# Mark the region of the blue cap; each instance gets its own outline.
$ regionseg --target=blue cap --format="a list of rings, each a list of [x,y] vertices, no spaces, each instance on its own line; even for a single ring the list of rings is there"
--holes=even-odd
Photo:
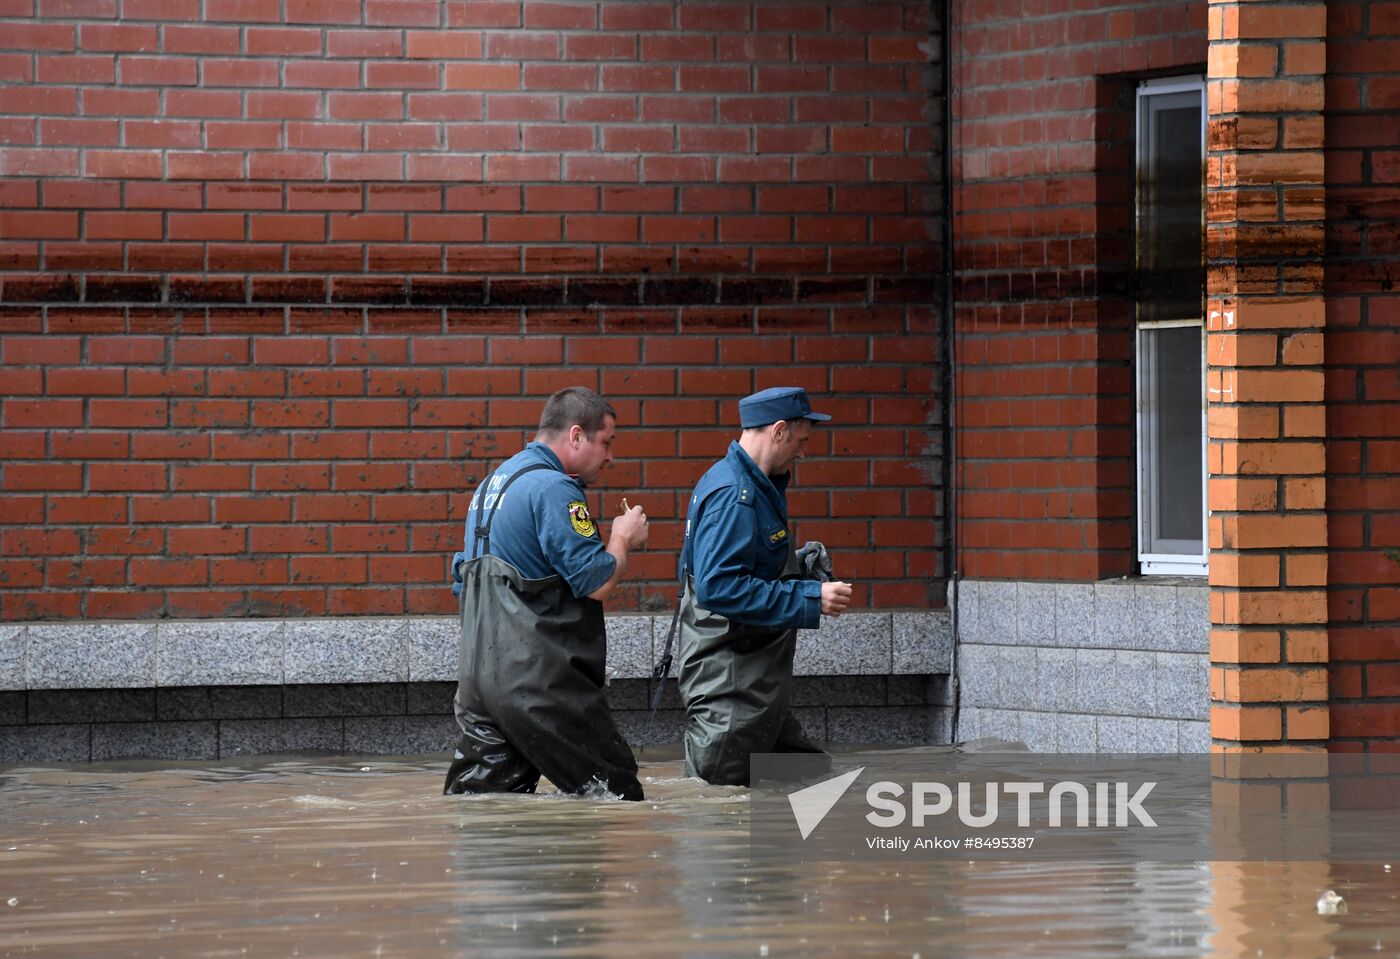
[[[813,421],[826,421],[831,419],[830,415],[814,412],[804,388],[798,387],[773,387],[748,396],[739,401],[741,427],[745,429],[764,426],[783,420],[803,418]]]

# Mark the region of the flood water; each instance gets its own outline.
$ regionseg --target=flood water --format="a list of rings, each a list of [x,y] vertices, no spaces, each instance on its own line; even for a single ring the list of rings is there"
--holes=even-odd
[[[420,761],[294,759],[254,763],[113,765],[0,770],[0,955],[86,957],[428,957],[875,956],[932,957],[1257,956],[1400,956],[1400,864],[1282,863],[1141,863],[1133,864],[976,862],[753,865],[748,862],[747,789],[708,786],[682,777],[680,761],[642,762],[647,801],[633,804],[550,796],[441,797],[446,762],[436,757]],[[1329,888],[1346,898],[1346,914],[1318,915],[1317,898]]]

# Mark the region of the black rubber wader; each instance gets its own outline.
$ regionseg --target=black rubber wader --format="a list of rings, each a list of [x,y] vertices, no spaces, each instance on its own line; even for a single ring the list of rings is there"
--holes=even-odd
[[[602,603],[575,597],[561,576],[526,580],[513,565],[488,554],[462,564],[461,622],[458,690],[454,705],[462,735],[443,792],[534,792],[541,773],[563,792],[588,793],[601,788],[630,801],[644,798],[633,753],[615,726],[604,696],[606,637]]]
[[[749,785],[751,753],[824,753],[808,739],[790,708],[793,681],[792,667],[796,644],[796,629],[746,626],[701,607],[695,599],[693,578],[688,573],[681,601],[678,647],[678,687],[687,709],[685,740],[686,774],[719,785]]]

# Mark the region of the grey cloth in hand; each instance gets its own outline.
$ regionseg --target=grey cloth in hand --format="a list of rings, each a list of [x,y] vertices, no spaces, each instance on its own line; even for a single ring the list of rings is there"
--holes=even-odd
[[[823,583],[834,581],[830,556],[825,546],[819,541],[807,541],[796,553],[797,562],[804,578],[816,580]]]

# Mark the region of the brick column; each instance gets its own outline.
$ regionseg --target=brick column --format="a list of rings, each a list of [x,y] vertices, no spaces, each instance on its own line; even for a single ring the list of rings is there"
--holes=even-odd
[[[1267,1],[1209,2],[1209,135],[1207,173],[1209,504],[1211,610],[1211,732],[1218,752],[1324,749],[1329,735],[1325,486],[1323,358],[1323,96],[1325,5]]]

